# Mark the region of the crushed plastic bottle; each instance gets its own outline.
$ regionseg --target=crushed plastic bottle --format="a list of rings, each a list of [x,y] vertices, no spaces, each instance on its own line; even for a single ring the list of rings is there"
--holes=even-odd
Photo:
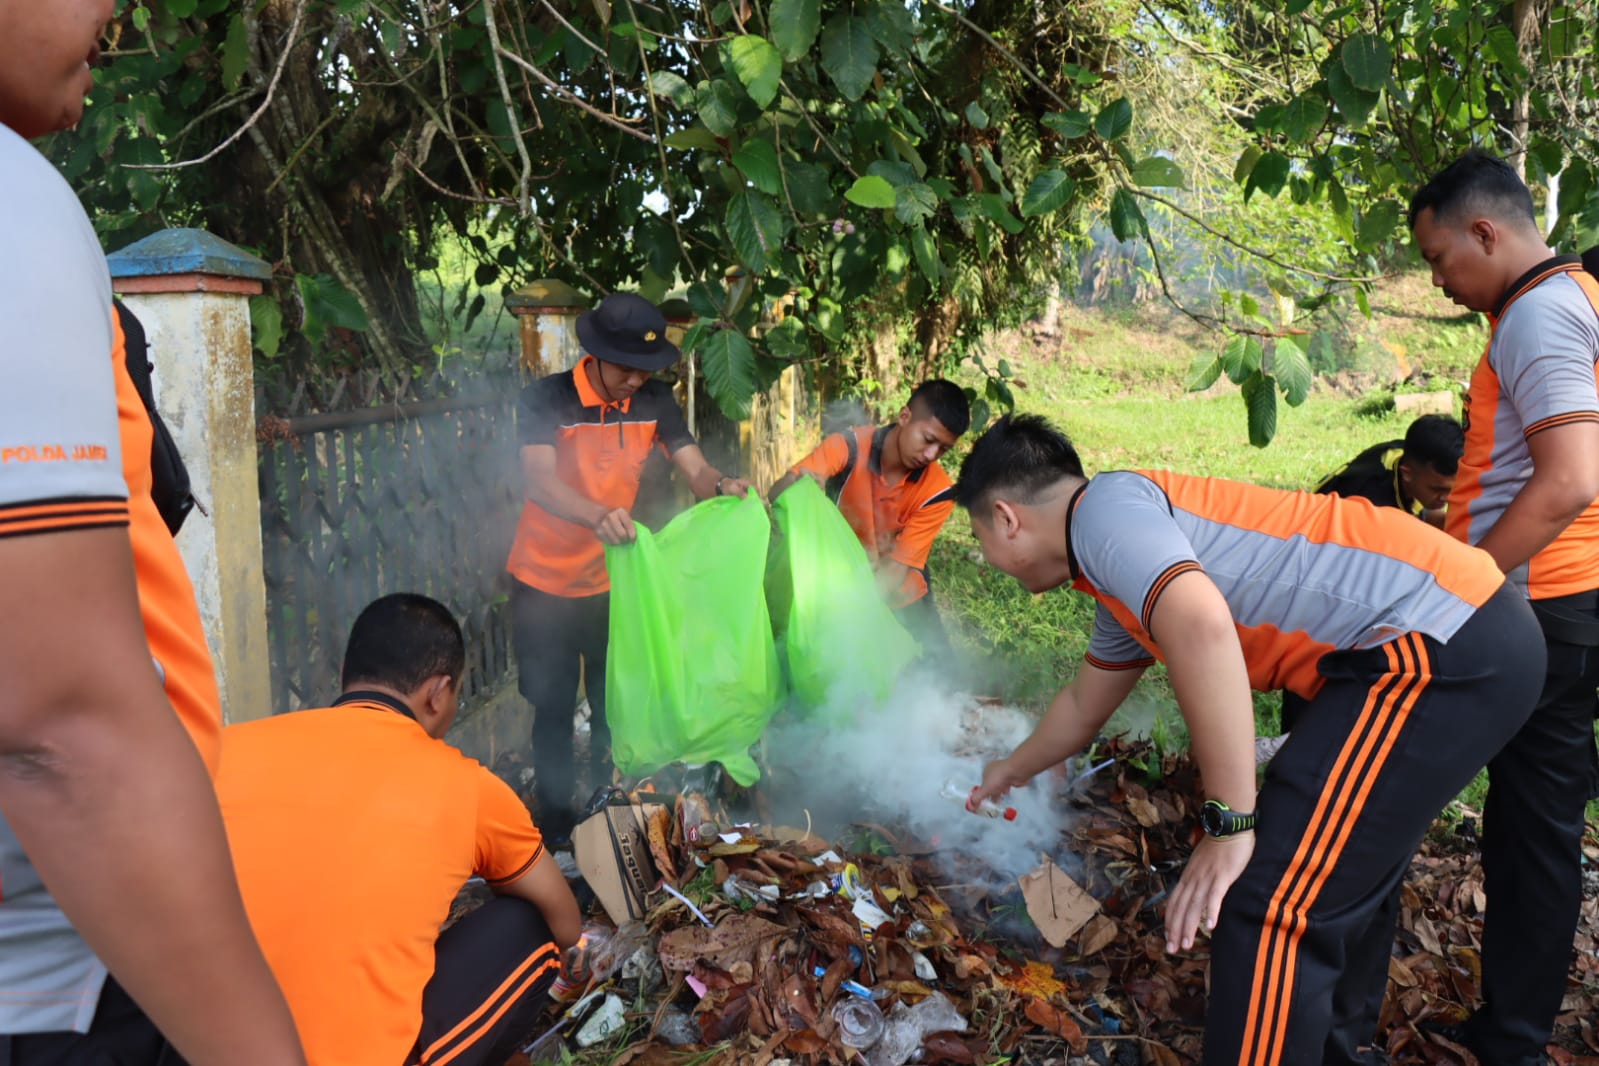
[[[584,925],[578,941],[563,953],[561,973],[551,987],[549,995],[560,1002],[570,1002],[576,999],[588,988],[611,977],[649,940],[647,931],[640,922],[630,922],[618,929],[600,921],[592,921]]]
[[[1017,817],[1017,810],[1013,807],[1003,806],[990,800],[984,800],[974,805],[973,798],[978,789],[977,785],[967,790],[952,779],[946,781],[940,791],[940,797],[960,802],[968,812],[991,818],[1000,818],[1006,821],[1014,821]]]
[[[883,1035],[886,1023],[881,1009],[872,1001],[854,996],[839,998],[833,1007],[832,1014],[839,1027],[839,1039],[845,1046],[859,1050],[869,1049],[879,1042]]]
[[[903,1066],[921,1052],[923,1040],[932,1033],[946,1031],[965,1032],[970,1025],[950,1000],[941,992],[936,992],[912,1007],[906,1007],[903,1002],[897,1004],[886,1020],[882,1036],[870,1049],[866,1057],[868,1066]]]

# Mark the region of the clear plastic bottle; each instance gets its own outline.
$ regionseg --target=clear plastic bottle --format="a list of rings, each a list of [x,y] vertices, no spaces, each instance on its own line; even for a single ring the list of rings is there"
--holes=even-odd
[[[832,1013],[839,1027],[839,1039],[845,1046],[861,1050],[869,1049],[882,1038],[885,1028],[885,1018],[881,1010],[873,1001],[847,994],[836,1001]]]
[[[997,818],[1013,822],[1017,817],[1016,809],[987,800],[974,804],[973,799],[977,786],[967,789],[951,778],[946,781],[940,791],[940,795],[944,798],[960,802],[968,812],[989,818]]]

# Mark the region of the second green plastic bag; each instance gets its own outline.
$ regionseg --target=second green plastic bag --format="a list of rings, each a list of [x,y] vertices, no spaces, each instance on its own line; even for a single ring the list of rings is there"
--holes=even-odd
[[[782,702],[782,685],[763,585],[771,526],[761,501],[753,497],[708,499],[676,517],[655,535],[640,525],[635,544],[605,549],[612,586],[606,680],[607,717],[612,733],[614,762],[625,774],[644,775],[672,762],[720,762],[735,781],[748,786],[760,776],[749,752]]]

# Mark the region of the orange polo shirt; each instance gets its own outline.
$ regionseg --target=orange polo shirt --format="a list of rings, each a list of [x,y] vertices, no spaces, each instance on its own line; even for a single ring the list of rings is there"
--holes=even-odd
[[[910,568],[903,591],[909,603],[928,594],[927,562],[933,542],[955,506],[951,479],[937,462],[907,473],[899,482],[890,485],[882,475],[882,453],[890,427],[861,426],[827,436],[819,446],[792,468],[794,472],[811,472],[823,478],[828,495],[859,538],[874,566],[886,558]]]
[[[591,385],[586,370],[595,357],[586,355],[572,370],[542,378],[523,391],[518,406],[518,431],[520,446],[554,446],[557,458],[557,476],[575,491],[611,509],[633,509],[645,464],[656,445],[670,454],[695,442],[666,383],[651,379],[625,401],[613,402],[603,399]],[[607,592],[610,584],[604,561],[604,547],[591,529],[552,514],[531,501],[525,501],[506,569],[521,583],[556,595],[579,597]]]
[[[225,729],[226,757],[216,784],[238,877],[251,924],[294,1017],[311,1066],[402,1066],[420,1031],[423,990],[433,973],[435,943],[458,890],[474,874],[501,885],[520,879],[543,855],[542,837],[514,792],[484,767],[426,733],[418,723],[376,702],[355,701],[329,708],[297,711]],[[560,964],[554,947],[529,980]]]

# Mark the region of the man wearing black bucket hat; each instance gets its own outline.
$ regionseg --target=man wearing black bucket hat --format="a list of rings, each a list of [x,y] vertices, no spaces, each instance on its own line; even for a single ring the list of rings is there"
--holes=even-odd
[[[522,695],[534,705],[533,756],[540,823],[551,842],[571,834],[576,777],[573,715],[581,667],[591,712],[590,784],[600,783],[609,766],[604,690],[609,609],[609,584],[603,545],[632,542],[636,535],[631,514],[645,464],[656,445],[664,449],[697,498],[747,493],[747,481],[723,474],[707,462],[666,385],[651,376],[677,362],[681,352],[666,339],[666,319],[652,303],[634,294],[617,292],[578,318],[577,332],[586,354],[572,370],[548,376],[524,389],[519,402],[518,431],[526,499],[507,567],[515,580],[512,602],[514,640]]]

